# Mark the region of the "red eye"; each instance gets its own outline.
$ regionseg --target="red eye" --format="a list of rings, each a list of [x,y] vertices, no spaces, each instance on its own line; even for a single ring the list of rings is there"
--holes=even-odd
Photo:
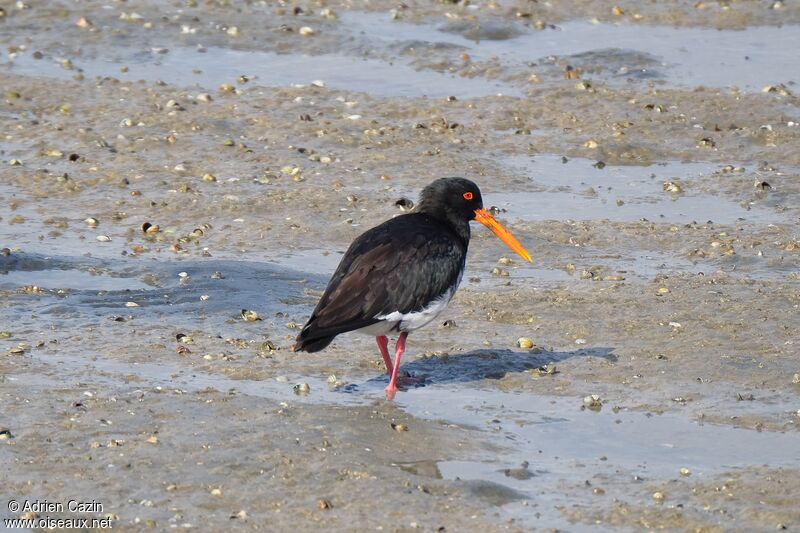
[[[473,199],[473,193],[471,192],[466,192],[463,194],[463,198],[468,201]]]

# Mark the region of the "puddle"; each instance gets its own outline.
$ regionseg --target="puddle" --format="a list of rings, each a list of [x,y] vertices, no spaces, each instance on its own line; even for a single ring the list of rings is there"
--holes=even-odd
[[[645,219],[655,222],[682,223],[711,221],[720,224],[732,224],[743,220],[752,222],[771,223],[787,222],[791,218],[766,207],[756,206],[746,209],[739,202],[722,197],[698,193],[702,177],[718,169],[718,165],[706,163],[670,163],[645,166],[606,166],[601,169],[595,167],[595,161],[581,158],[569,158],[565,164],[560,156],[543,155],[534,157],[506,158],[504,163],[529,175],[531,187],[539,191],[498,192],[486,194],[486,203],[506,209],[508,217],[526,220],[607,220],[619,222],[630,222]],[[673,180],[683,184],[684,193],[675,194],[664,191],[664,182]]]
[[[564,486],[590,491],[592,487],[604,488],[605,494],[594,499],[621,499],[647,505],[651,496],[644,485],[660,480],[680,478],[680,468],[690,468],[693,483],[748,466],[797,467],[800,463],[796,434],[755,431],[695,422],[680,414],[655,415],[621,409],[617,414],[604,407],[601,412],[580,409],[580,398],[561,398],[450,387],[416,389],[399,398],[398,403],[415,416],[483,429],[482,433],[507,450],[499,456],[494,454],[472,460],[441,461],[436,464],[443,479],[478,480],[503,486],[529,498],[526,502],[505,504],[506,511],[534,524],[551,525],[563,519],[554,507],[574,505],[575,499]]]
[[[772,223],[782,221],[781,217],[758,213],[756,216],[733,201],[715,200],[713,204],[713,213],[709,212],[710,203],[707,197],[684,196],[676,199],[628,202],[623,205],[617,205],[615,200],[623,198],[614,194],[600,194],[588,196],[568,192],[523,193],[500,193],[492,196],[496,205],[508,210],[508,216],[528,220],[565,220],[565,213],[573,213],[578,220],[607,220],[621,222],[634,221],[645,219],[655,222],[667,222],[682,223],[711,221],[721,224],[731,224],[741,220],[758,220]]]
[[[630,252],[612,256],[606,255],[593,255],[588,251],[572,260],[576,268],[575,273],[569,274],[565,269],[545,269],[533,267],[526,263],[516,263],[512,275],[514,280],[529,279],[539,285],[547,283],[574,283],[585,284],[586,280],[580,279],[581,269],[598,266],[603,267],[603,275],[620,275],[626,280],[652,280],[657,274],[672,272],[695,273],[714,271],[708,264],[701,264],[682,257],[677,257],[664,253],[654,252]]]
[[[127,380],[129,376],[135,376],[146,381],[148,387],[160,387],[171,390],[177,389],[192,392],[199,392],[211,388],[226,392],[234,391],[252,397],[306,404],[366,405],[373,399],[332,388],[326,381],[314,379],[307,376],[286,375],[288,381],[280,382],[270,379],[258,381],[252,380],[234,379],[197,370],[189,366],[185,366],[162,360],[156,363],[117,361],[91,355],[76,356],[61,352],[57,355],[48,357],[47,363],[60,370],[55,374],[67,375],[79,369],[90,374],[93,379],[110,386],[118,386],[120,381]],[[11,381],[16,381],[28,384],[46,385],[51,383],[45,375],[20,375],[7,377]],[[294,394],[293,389],[294,385],[302,382],[309,383],[312,391],[308,394]]]
[[[621,470],[648,477],[674,477],[681,467],[689,467],[698,478],[729,469],[753,465],[783,466],[800,464],[800,451],[797,447],[797,436],[792,433],[758,432],[752,430],[698,423],[678,414],[655,415],[622,409],[616,413],[604,407],[600,412],[581,410],[581,398],[565,398],[465,389],[432,387],[415,389],[413,394],[403,395],[398,401],[409,413],[425,418],[445,420],[455,424],[482,427],[487,431],[500,435],[505,442],[512,443],[519,449],[516,455],[508,454],[494,464],[499,469],[527,461],[533,478],[544,474],[567,475],[574,470],[575,463],[605,463],[602,469]],[[537,482],[525,479],[505,482],[514,488],[531,488]],[[441,472],[446,477],[446,472],[467,477],[466,469],[451,465]],[[501,482],[507,475],[499,470],[493,481]],[[771,450],[768,456],[758,452],[767,449]],[[708,442],[715,442],[714,449],[709,449]],[[603,455],[608,461],[597,461]]]
[[[494,33],[502,33],[503,38],[493,38],[485,32],[476,32],[472,23],[452,23],[421,25],[392,21],[386,14],[370,13],[347,13],[341,18],[346,27],[370,40],[384,45],[445,44],[453,46],[458,54],[466,52],[475,59],[486,60],[496,57],[507,67],[529,69],[528,64],[552,56],[570,58],[575,66],[591,66],[603,70],[604,77],[651,79],[655,78],[677,86],[707,86],[720,87],[735,86],[755,92],[768,84],[787,83],[800,80],[800,68],[794,51],[800,48],[800,26],[789,25],[781,27],[753,26],[743,30],[724,30],[626,24],[594,24],[582,21],[567,22],[554,29],[539,31],[511,23],[502,23],[506,30],[496,29]]]
[[[243,51],[209,46],[204,53],[188,47],[172,47],[165,54],[126,48],[104,49],[101,55],[86,54],[71,58],[77,68],[89,79],[108,76],[123,80],[162,81],[180,86],[197,86],[208,91],[216,91],[222,83],[231,83],[244,73],[260,85],[272,87],[283,87],[295,84],[307,85],[316,80],[323,80],[328,87],[389,97],[395,96],[443,98],[452,95],[467,98],[499,94],[519,94],[515,88],[501,83],[477,78],[467,79],[429,70],[417,70],[401,61],[391,63],[372,59],[333,54],[315,56],[296,54],[283,54],[261,51]],[[10,63],[0,67],[10,73],[71,79],[76,72],[61,68],[58,58],[33,59],[30,54],[19,54]],[[119,70],[123,64],[130,69],[126,74]]]
[[[15,331],[25,327],[33,331],[39,330],[41,320],[57,321],[61,327],[78,327],[122,316],[140,327],[162,327],[161,320],[167,319],[171,327],[196,328],[200,320],[206,330],[232,334],[241,333],[240,309],[255,309],[264,319],[262,329],[275,329],[274,320],[282,326],[289,318],[282,319],[287,305],[306,301],[302,280],[310,279],[316,284],[323,283],[317,277],[270,264],[216,259],[180,262],[162,262],[143,259],[51,258],[36,254],[13,254],[8,257],[0,257],[0,289],[12,291],[27,285],[35,285],[45,290],[36,299],[16,302],[14,310],[0,307],[0,322],[14,322]],[[24,319],[26,311],[36,315],[36,319]],[[222,278],[215,279],[214,272],[222,273]],[[127,306],[128,301],[136,303],[136,307]],[[188,275],[184,278],[180,276],[183,271]]]
[[[280,265],[301,272],[306,272],[327,278],[331,276],[336,269],[341,259],[344,254],[345,250],[322,250],[310,249],[308,250],[298,250],[287,253],[278,258],[273,257],[266,259],[269,263]]]
[[[145,290],[149,287],[141,280],[121,277],[113,277],[97,273],[87,272],[72,269],[66,270],[57,270],[51,269],[32,272],[28,271],[4,271],[0,268],[0,289],[14,289],[28,285],[34,285],[43,289],[61,290],[68,289],[82,291],[128,291]]]

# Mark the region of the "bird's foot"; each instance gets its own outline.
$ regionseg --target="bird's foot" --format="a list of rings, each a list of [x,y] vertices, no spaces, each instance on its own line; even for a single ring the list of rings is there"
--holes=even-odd
[[[389,385],[385,388],[387,399],[393,400],[398,390],[404,390],[409,387],[414,387],[419,386],[424,383],[425,379],[422,377],[417,377],[406,374],[402,376],[397,376],[395,382],[390,381]]]
[[[396,386],[392,386],[392,384],[386,387],[385,392],[385,393],[387,400],[393,400],[395,397],[396,393],[398,389]]]

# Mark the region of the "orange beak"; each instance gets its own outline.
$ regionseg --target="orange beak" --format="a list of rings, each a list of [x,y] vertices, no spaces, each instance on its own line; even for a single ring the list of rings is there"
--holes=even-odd
[[[513,235],[494,219],[488,211],[484,208],[475,210],[475,220],[487,227],[510,248],[526,261],[531,262],[531,258],[529,254]]]

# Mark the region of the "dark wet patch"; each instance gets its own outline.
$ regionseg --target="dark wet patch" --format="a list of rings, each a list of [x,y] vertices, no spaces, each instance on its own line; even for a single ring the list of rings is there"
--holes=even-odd
[[[397,466],[401,470],[416,475],[438,479],[443,479],[438,467],[437,461],[431,460],[426,460],[424,461],[419,461],[404,463],[397,463],[393,466]]]
[[[509,350],[496,350],[486,349],[457,354],[446,354],[418,359],[407,364],[402,368],[416,377],[425,378],[421,385],[472,382],[486,379],[493,380],[501,379],[510,373],[522,372],[551,363],[557,363],[574,358],[595,357],[615,362],[616,357],[613,353],[613,348],[598,347],[566,352],[539,350],[528,352],[516,352]]]
[[[464,487],[473,495],[481,499],[494,506],[502,506],[515,501],[527,499],[526,495],[502,485],[487,481],[475,480],[471,480],[464,483]]]
[[[455,21],[442,24],[437,29],[442,32],[460,35],[466,39],[477,42],[484,41],[503,41],[515,38],[522,34],[523,30],[515,24],[504,21],[489,21],[483,22],[461,21]]]

